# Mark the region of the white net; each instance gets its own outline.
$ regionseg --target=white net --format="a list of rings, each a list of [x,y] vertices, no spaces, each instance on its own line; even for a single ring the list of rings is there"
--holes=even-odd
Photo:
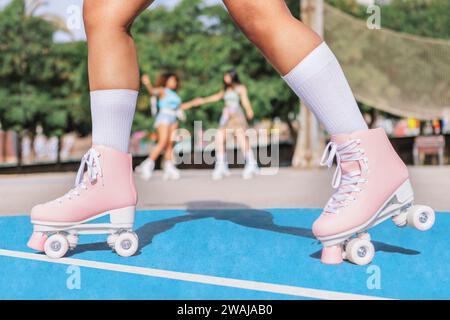
[[[385,29],[369,29],[364,21],[353,17],[329,5],[325,5],[325,39],[335,53],[342,65],[348,78],[355,95],[359,101],[376,108],[403,117],[413,117],[424,120],[439,118],[446,116],[450,109],[450,41],[433,39],[409,35]]]

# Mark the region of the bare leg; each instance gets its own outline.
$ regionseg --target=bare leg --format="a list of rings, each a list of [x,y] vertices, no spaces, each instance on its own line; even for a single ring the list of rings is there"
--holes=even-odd
[[[216,159],[220,158],[220,159],[224,157],[225,151],[225,145],[224,147],[226,136],[225,138],[226,134],[225,129],[219,129],[217,132],[215,141],[215,145]]]
[[[277,69],[280,74],[285,75],[323,41],[316,33],[292,16],[284,1],[280,0],[223,0],[228,9],[233,19],[249,39],[258,47],[273,66]]]
[[[139,86],[139,74],[138,63],[135,45],[130,33],[130,29],[133,21],[139,14],[152,3],[152,0],[85,0],[83,9],[84,13],[84,20],[88,43],[89,78],[91,91],[109,89],[127,89],[138,90]]]
[[[223,128],[219,128],[215,137],[215,167],[211,177],[215,180],[223,179],[222,178],[229,175],[228,165],[227,160],[226,153],[226,149],[225,145],[227,136],[226,135],[226,129]]]
[[[172,142],[176,129],[177,131],[178,125],[178,123],[174,123],[176,124],[172,124],[169,129],[168,137],[165,154],[165,160],[168,161],[172,161],[173,157],[173,140]]]
[[[58,198],[58,208],[54,207],[53,201],[33,207],[30,220],[50,222],[48,226],[37,225],[28,243],[29,247],[39,251],[45,251],[48,256],[54,258],[61,258],[70,247],[74,248],[78,241],[77,233],[83,229],[108,234],[108,242],[120,256],[132,256],[138,248],[138,238],[132,230],[137,197],[133,176],[131,155],[127,153],[131,128],[138,94],[139,80],[136,51],[129,30],[135,17],[150,4],[151,0],[84,0],[84,21],[88,39],[89,57],[89,72],[91,95],[91,109],[93,124],[93,146],[83,157],[79,172],[82,173],[87,168],[88,175],[77,174],[76,186],[62,197]],[[103,214],[111,214],[111,222],[103,227],[91,227],[79,228],[79,224],[83,224],[90,219],[94,219]],[[58,228],[63,220],[65,226],[72,228],[70,238],[57,232],[61,230],[67,231],[66,227]],[[54,228],[55,232],[47,233],[48,228]],[[123,247],[124,240],[128,245]]]
[[[156,161],[159,156],[166,147],[167,147],[169,139],[169,126],[164,124],[162,124],[157,128],[158,136],[158,140],[157,145],[153,150],[150,155],[150,159],[154,161]]]
[[[240,148],[242,153],[243,153],[244,157],[247,157],[248,151],[249,153],[250,146],[244,130],[242,129],[237,129],[235,133],[237,141],[237,143]]]
[[[259,172],[257,163],[252,150],[247,136],[245,130],[241,129],[237,129],[235,133],[236,139],[239,146],[244,156],[245,160],[245,166],[244,170],[242,174],[244,179],[249,179]]]
[[[283,0],[224,0],[232,17],[246,35],[262,52],[283,77],[291,88],[310,109],[330,134],[348,133],[368,129],[362,116],[350,87],[341,67],[334,54],[316,33],[293,17]]]

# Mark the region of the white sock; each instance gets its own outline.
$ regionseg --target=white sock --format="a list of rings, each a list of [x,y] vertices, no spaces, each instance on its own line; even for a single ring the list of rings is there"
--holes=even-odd
[[[350,133],[356,131],[368,129],[367,125],[364,120],[341,67],[335,56],[324,41],[286,75],[283,78],[291,88],[310,109],[330,134]]]
[[[246,152],[245,159],[246,157],[246,164],[253,165],[256,163],[256,160],[254,156],[253,151],[254,150],[250,149]]]
[[[102,90],[94,91],[90,92],[91,100],[92,128],[92,136],[93,144],[104,145],[126,153],[128,150],[130,138],[131,128],[134,116],[138,92],[134,90],[124,89],[114,89],[112,90]]]
[[[216,162],[219,163],[225,163],[227,162],[227,158],[225,154],[226,153],[217,153],[216,156]]]

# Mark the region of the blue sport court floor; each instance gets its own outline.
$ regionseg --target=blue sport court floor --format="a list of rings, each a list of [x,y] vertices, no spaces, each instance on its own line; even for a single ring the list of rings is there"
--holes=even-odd
[[[0,217],[0,299],[356,299],[377,298],[400,299],[450,299],[450,213],[437,213],[435,228],[425,233],[409,228],[399,229],[389,222],[377,226],[371,233],[377,253],[370,266],[358,266],[345,262],[337,267],[320,264],[320,244],[313,238],[310,228],[320,209],[238,209],[141,211],[137,213],[136,231],[140,239],[140,249],[137,255],[127,258],[117,256],[106,244],[106,236],[81,236],[79,246],[64,259],[50,260],[43,254],[34,252],[25,246],[32,229],[28,216]]]

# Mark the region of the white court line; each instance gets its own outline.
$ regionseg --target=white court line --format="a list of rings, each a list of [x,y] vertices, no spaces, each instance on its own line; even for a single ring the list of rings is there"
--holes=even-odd
[[[251,290],[304,297],[320,299],[347,300],[359,300],[386,299],[379,297],[314,289],[252,281],[196,274],[171,271],[133,266],[70,258],[51,259],[42,254],[38,254],[0,249],[0,256],[5,256],[68,265],[74,265],[91,268],[148,276],[199,283]]]

